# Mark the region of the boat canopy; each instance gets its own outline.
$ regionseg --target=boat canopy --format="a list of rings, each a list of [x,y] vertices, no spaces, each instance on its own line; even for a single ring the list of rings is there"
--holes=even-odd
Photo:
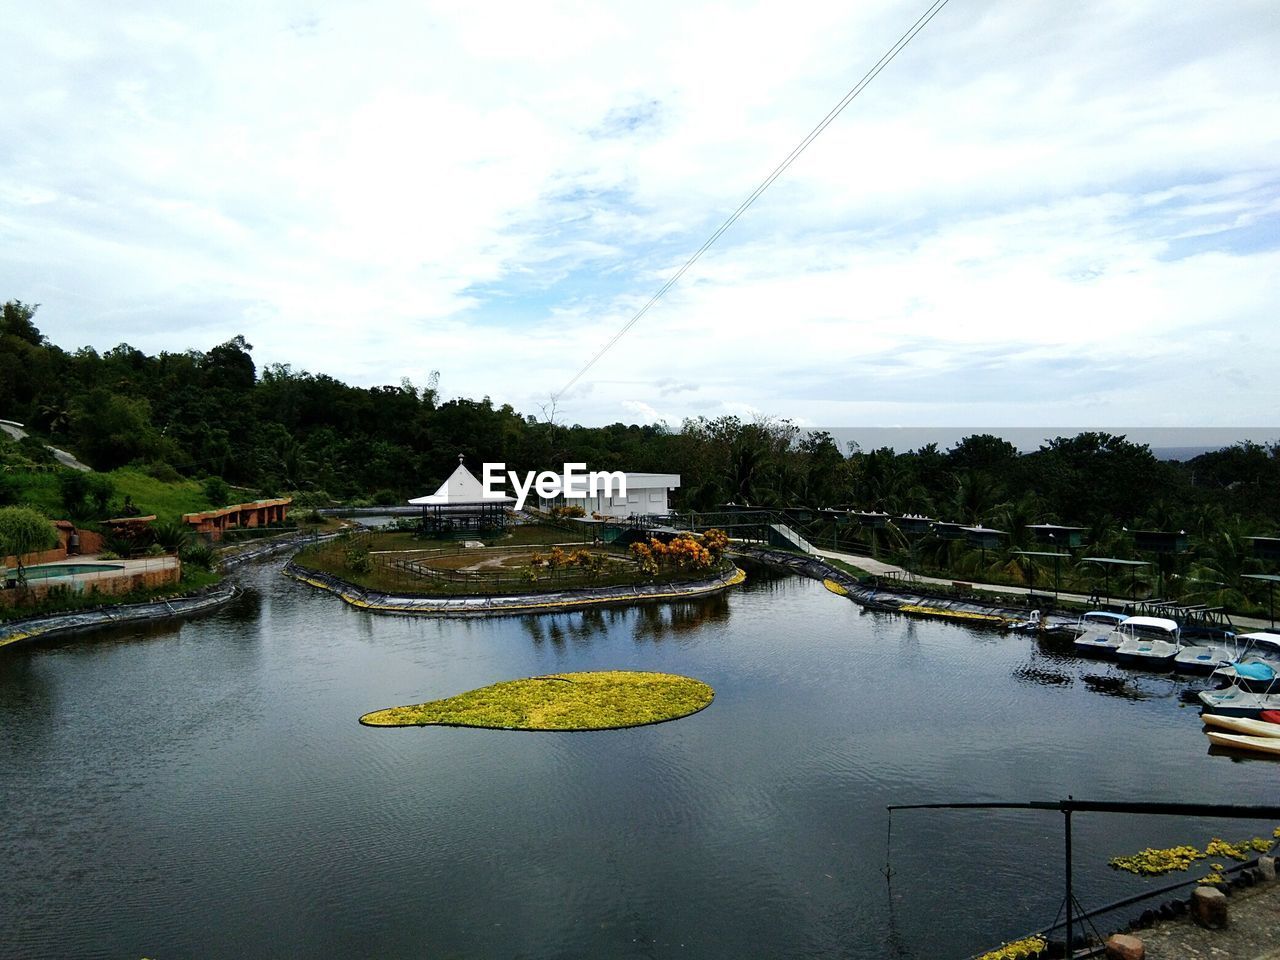
[[[1265,632],[1256,632],[1236,636],[1237,643],[1241,641],[1275,649],[1280,651],[1280,634]]]
[[[1087,622],[1118,624],[1126,619],[1125,615],[1111,611],[1089,611],[1083,615],[1082,620]]]
[[[1164,618],[1141,616],[1133,616],[1125,619],[1118,625],[1122,628],[1153,629],[1171,633],[1177,632],[1179,627],[1176,621]]]

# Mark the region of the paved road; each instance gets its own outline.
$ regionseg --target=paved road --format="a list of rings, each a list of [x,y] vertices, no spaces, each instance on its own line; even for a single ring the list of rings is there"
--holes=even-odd
[[[86,472],[92,470],[89,466],[79,461],[69,453],[58,448],[46,445],[53,454],[56,460],[63,465],[76,470]],[[12,421],[0,420],[0,429],[16,440],[22,439],[28,435],[22,425]]]

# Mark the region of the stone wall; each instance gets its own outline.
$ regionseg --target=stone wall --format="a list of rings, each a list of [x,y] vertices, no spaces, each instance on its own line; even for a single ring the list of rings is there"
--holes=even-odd
[[[32,566],[66,560],[68,556],[65,545],[48,550],[22,555],[22,566]],[[8,569],[12,569],[18,565],[18,557],[11,555],[3,558],[0,565]]]

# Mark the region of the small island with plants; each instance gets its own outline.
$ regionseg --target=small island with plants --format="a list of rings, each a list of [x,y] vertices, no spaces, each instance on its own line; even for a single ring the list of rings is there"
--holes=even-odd
[[[365,726],[388,727],[439,725],[515,730],[576,732],[616,729],[654,724],[689,716],[706,708],[714,698],[713,688],[691,677],[653,672],[609,671],[554,674],[497,683],[441,700],[373,711],[359,718]]]

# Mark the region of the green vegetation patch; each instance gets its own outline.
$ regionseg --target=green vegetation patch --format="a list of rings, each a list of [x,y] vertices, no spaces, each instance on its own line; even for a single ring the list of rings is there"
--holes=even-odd
[[[162,481],[134,467],[123,467],[112,471],[107,475],[115,489],[117,498],[129,497],[137,509],[146,514],[155,514],[160,521],[178,521],[184,513],[204,511],[227,504],[211,504],[200,484],[192,480]]]
[[[577,731],[616,729],[657,723],[687,716],[706,708],[715,696],[711,686],[686,676],[648,672],[608,671],[556,674],[502,682],[441,700],[375,711],[361,716],[360,723],[370,726],[461,726],[510,730]]]

